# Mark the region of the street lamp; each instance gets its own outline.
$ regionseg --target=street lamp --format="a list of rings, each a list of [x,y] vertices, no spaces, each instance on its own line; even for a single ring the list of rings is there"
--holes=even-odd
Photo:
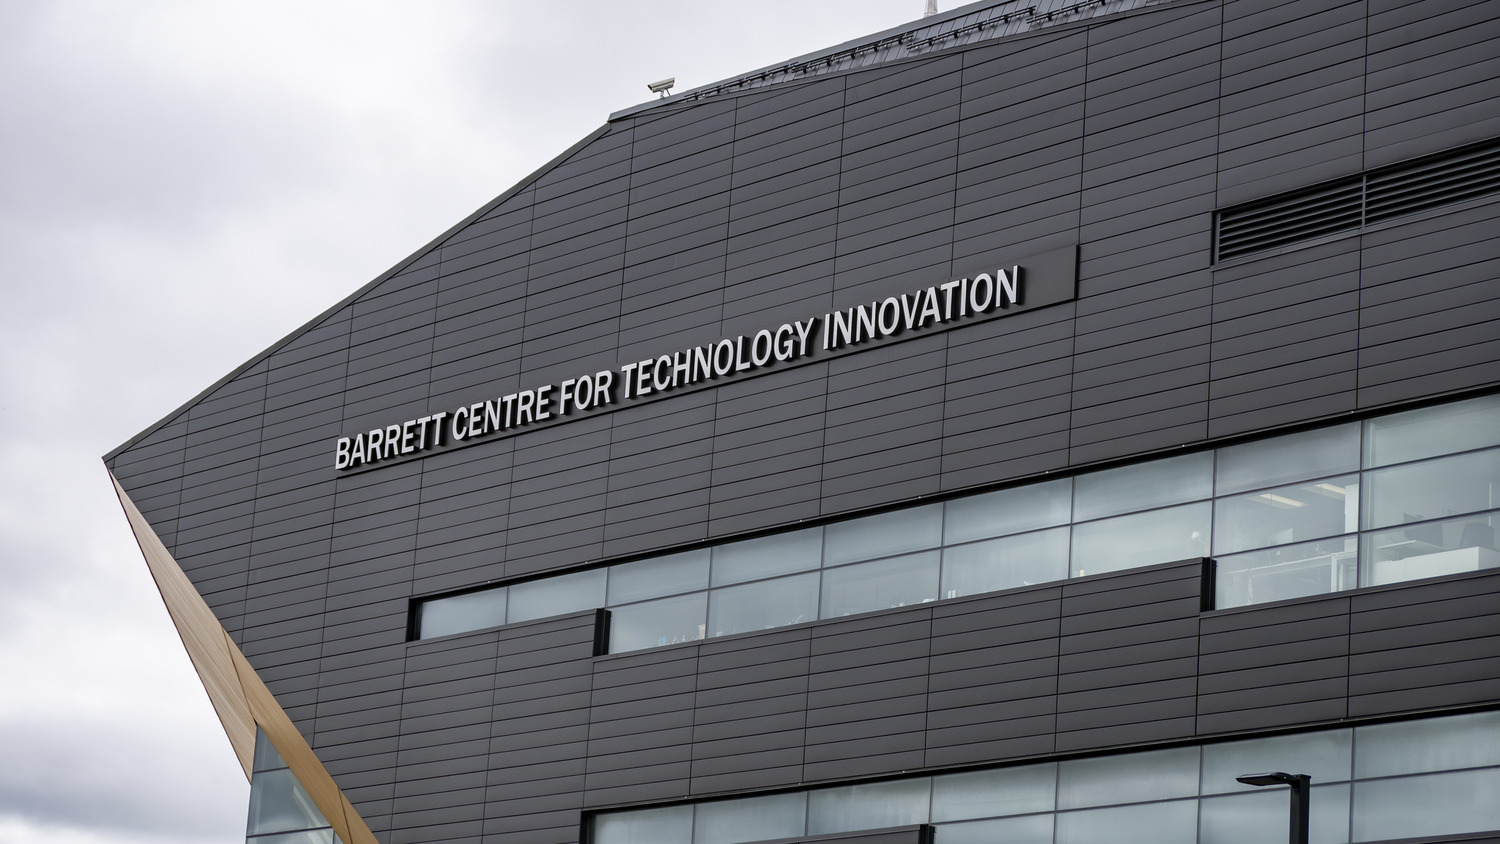
[[[1290,774],[1282,772],[1272,772],[1237,776],[1237,781],[1243,784],[1255,786],[1286,785],[1290,787],[1290,817],[1289,844],[1309,844],[1309,814],[1310,776],[1303,774]]]

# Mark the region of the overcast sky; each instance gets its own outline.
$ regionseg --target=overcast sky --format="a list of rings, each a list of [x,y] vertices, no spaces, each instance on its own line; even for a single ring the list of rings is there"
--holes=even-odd
[[[675,75],[681,91],[918,18],[923,0],[757,0],[743,3],[550,0],[360,2],[96,2],[0,0],[0,471],[0,844],[242,843],[249,789],[171,625],[109,485],[100,457],[395,263],[625,108],[650,98],[644,83]]]

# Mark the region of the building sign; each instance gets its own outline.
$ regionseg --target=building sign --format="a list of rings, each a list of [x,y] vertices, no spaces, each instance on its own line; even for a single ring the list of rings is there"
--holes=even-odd
[[[519,391],[337,439],[334,453],[336,470],[355,469],[609,408],[617,407],[697,386],[836,355],[873,343],[922,334],[1006,312],[1071,299],[1075,294],[1076,249],[1069,248],[1022,263],[986,269],[973,275],[885,297],[709,343]],[[1058,277],[1043,290],[1035,290],[1049,275]],[[1028,265],[1043,272],[1037,280]],[[1065,290],[1060,269],[1066,264]]]

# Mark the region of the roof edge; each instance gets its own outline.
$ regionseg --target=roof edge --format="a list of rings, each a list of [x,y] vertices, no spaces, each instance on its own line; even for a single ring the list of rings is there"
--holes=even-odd
[[[241,375],[285,346],[429,253],[447,239],[525,189],[611,129],[611,121],[602,125],[505,191],[446,230],[389,269],[291,332],[155,422],[107,453],[102,458],[107,464],[145,438],[165,426],[218,389]]]
[[[883,40],[919,27],[936,25],[971,13],[981,8],[1004,4],[1016,0],[978,0],[929,17],[920,17],[899,25],[775,63],[704,84],[673,95],[643,102],[611,113],[607,119],[611,122],[645,111],[679,102],[681,98],[737,80],[756,76],[767,71],[837,53]]]

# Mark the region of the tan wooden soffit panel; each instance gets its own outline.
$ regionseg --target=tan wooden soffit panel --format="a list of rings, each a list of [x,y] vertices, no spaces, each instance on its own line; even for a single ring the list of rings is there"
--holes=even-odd
[[[264,732],[345,844],[376,844],[376,838],[336,784],[198,592],[111,472],[110,478],[170,616],[248,778],[252,769],[257,724]]]

